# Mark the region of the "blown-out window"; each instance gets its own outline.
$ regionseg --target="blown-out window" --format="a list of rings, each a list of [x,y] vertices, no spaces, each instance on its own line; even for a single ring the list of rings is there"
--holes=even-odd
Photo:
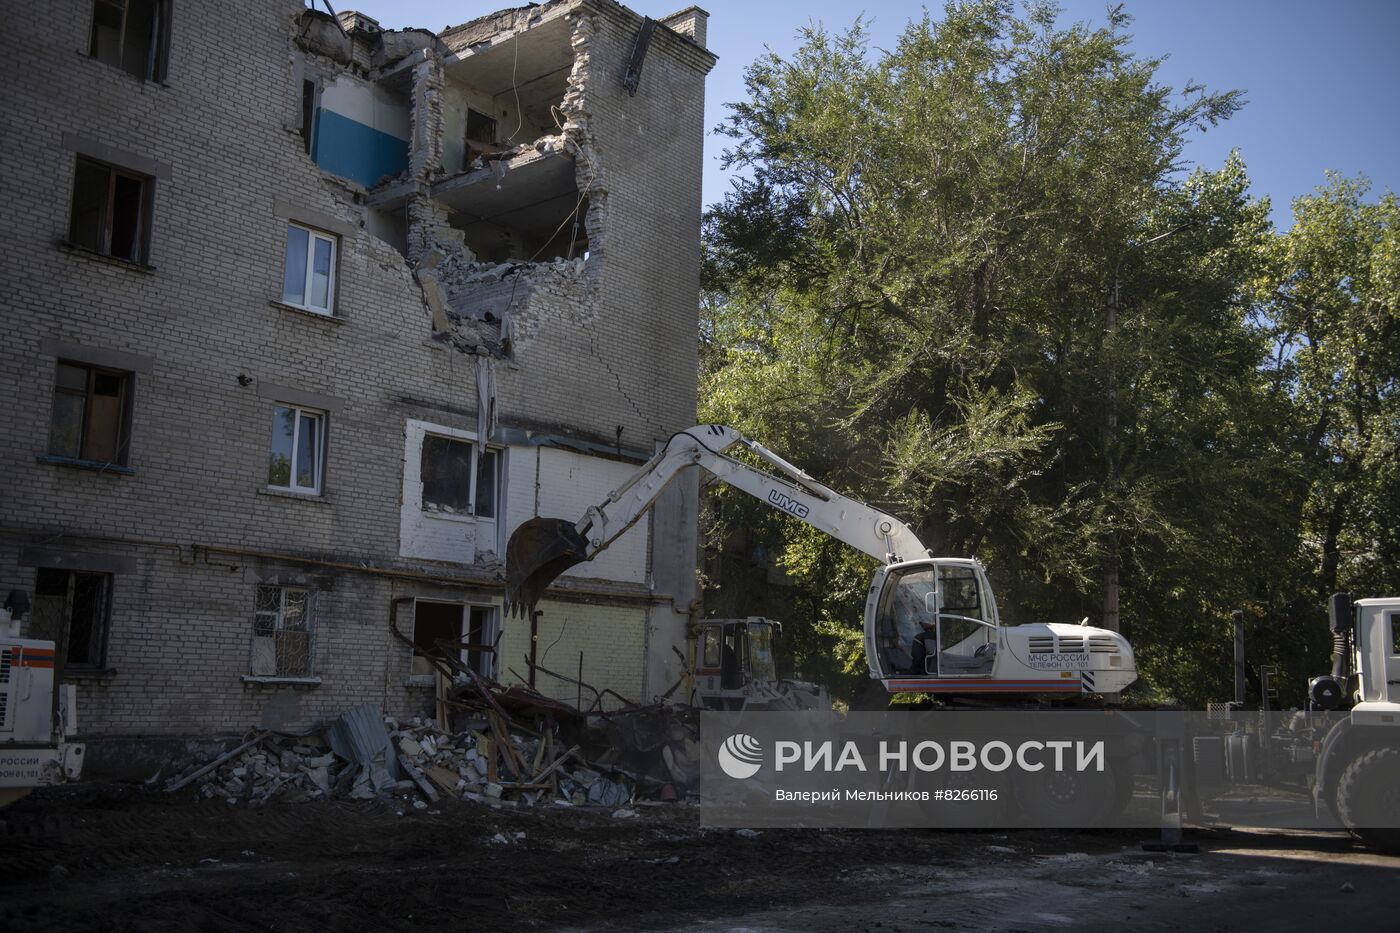
[[[471,441],[434,434],[425,434],[423,440],[420,473],[422,484],[422,511],[442,515],[472,516],[493,520],[498,513],[497,498],[499,465],[497,452],[488,448],[484,450]]]
[[[60,360],[57,365],[51,421],[49,453],[53,456],[85,461],[126,466],[128,461],[133,374]]]
[[[169,0],[94,0],[89,46],[89,55],[93,58],[123,70],[142,80],[162,81],[165,77],[169,45]]]

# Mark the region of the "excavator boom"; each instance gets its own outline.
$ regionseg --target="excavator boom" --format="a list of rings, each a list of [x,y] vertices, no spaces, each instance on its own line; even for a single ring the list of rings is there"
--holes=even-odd
[[[687,467],[698,466],[725,482],[887,564],[929,556],[927,550],[908,526],[895,518],[830,489],[774,453],[732,429],[717,425],[699,425],[673,435],[665,446],[602,503],[590,508],[577,523],[539,516],[523,523],[511,534],[506,553],[507,582],[506,601],[509,611],[529,613],[557,576],[600,553],[641,518],[670,483]],[[739,444],[777,471],[767,472],[725,455],[724,451]]]

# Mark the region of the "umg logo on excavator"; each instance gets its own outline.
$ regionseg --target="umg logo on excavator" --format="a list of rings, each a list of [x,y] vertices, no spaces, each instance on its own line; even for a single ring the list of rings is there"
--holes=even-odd
[[[800,519],[806,519],[811,511],[808,506],[777,489],[769,490],[767,498],[770,503]]]

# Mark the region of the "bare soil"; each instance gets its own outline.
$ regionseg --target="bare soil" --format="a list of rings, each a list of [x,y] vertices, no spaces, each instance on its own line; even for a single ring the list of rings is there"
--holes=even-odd
[[[1349,929],[1394,929],[1400,920],[1400,860],[1359,851],[1342,835],[1203,831],[1200,855],[1151,855],[1141,852],[1137,833],[768,830],[755,835],[700,828],[697,809],[680,806],[642,807],[634,819],[585,808],[498,809],[456,801],[417,811],[405,801],[291,803],[251,809],[113,784],[42,791],[0,812],[0,930],[212,931],[594,929],[649,930],[1115,930],[1292,930],[1345,916]]]

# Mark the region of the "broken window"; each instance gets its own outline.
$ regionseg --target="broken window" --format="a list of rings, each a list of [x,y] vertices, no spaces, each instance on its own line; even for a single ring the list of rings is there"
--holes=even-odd
[[[97,670],[104,666],[110,603],[110,575],[50,568],[39,568],[36,575],[32,615],[29,629],[30,637],[55,641],[57,655],[67,668]]]
[[[261,585],[256,588],[256,598],[251,673],[258,676],[308,677],[313,675],[314,621],[314,599],[311,591],[298,587]]]
[[[320,493],[323,470],[322,466],[326,417],[324,413],[290,405],[274,406],[272,440],[269,454],[268,487],[315,495]]]
[[[288,224],[282,302],[304,309],[330,315],[334,299],[336,239],[333,235],[296,224]]]
[[[54,456],[106,464],[127,465],[133,374],[63,361],[57,363],[52,414],[49,453]]]
[[[69,233],[69,243],[95,252],[134,262],[146,262],[153,183],[150,177],[80,156],[77,160]]]
[[[165,0],[94,0],[89,52],[91,57],[110,65],[121,68],[139,79],[161,81],[165,78],[169,41],[169,3]]]
[[[419,474],[423,486],[421,506],[424,512],[492,519],[496,518],[499,463],[498,452],[490,449],[480,452],[477,445],[469,441],[433,434],[424,434]]]
[[[428,658],[455,657],[473,671],[485,677],[495,677],[496,611],[493,607],[417,600],[415,604],[413,643],[415,648],[410,672],[419,675],[432,674],[435,669]]]
[[[466,159],[468,163],[479,155],[496,151],[497,120],[474,109],[467,108],[465,124],[465,143]]]
[[[313,153],[316,110],[316,83],[312,80],[303,80],[302,85],[301,114],[301,132],[305,152],[309,155]]]

